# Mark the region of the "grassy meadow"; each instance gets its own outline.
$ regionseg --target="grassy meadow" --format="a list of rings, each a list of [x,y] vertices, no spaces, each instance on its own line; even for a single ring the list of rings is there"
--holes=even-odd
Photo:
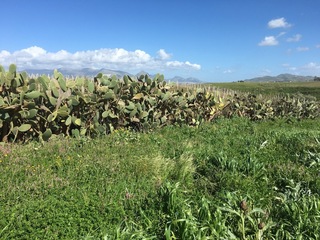
[[[320,100],[320,81],[312,81],[308,82],[246,82],[214,83],[209,85],[213,86],[247,93],[258,94],[273,96],[277,95],[296,94],[302,94],[306,96],[312,96],[319,100]]]
[[[24,144],[0,143],[0,239],[204,239],[320,239],[320,119],[298,119],[293,118],[253,121],[246,118],[235,117],[230,119],[221,117],[210,122],[194,126],[168,126],[144,133],[119,128],[109,135],[95,138],[81,137],[77,138],[54,136],[47,142],[30,141]],[[319,99],[320,83],[312,82],[301,84],[296,83],[235,83],[213,84],[216,87],[269,95],[298,92],[314,96]]]

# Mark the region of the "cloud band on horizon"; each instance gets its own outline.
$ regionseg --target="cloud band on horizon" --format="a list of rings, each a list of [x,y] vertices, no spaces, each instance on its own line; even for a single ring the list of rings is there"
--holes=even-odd
[[[163,48],[159,50],[156,57],[154,57],[142,50],[128,51],[122,48],[116,48],[112,49],[108,48],[103,48],[96,50],[78,51],[73,53],[63,50],[55,52],[48,52],[42,48],[37,46],[33,46],[28,48],[12,52],[4,50],[0,51],[0,63],[5,67],[14,62],[19,68],[26,69],[30,68],[37,69],[51,69],[64,67],[71,68],[100,68],[123,69],[121,70],[132,69],[138,70],[140,69],[153,70],[164,69],[168,70],[177,69],[200,70],[202,65],[188,62],[190,61],[169,61],[172,55],[167,53]]]

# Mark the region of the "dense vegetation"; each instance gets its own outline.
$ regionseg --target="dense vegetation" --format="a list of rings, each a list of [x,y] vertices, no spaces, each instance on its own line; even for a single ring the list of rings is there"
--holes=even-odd
[[[314,97],[318,100],[320,100],[320,81],[312,81],[308,82],[243,82],[223,83],[219,83],[209,84],[221,88],[225,88],[243,92],[251,93],[256,95],[261,94],[271,96],[283,96],[289,94],[302,94],[306,97]]]
[[[172,87],[165,82],[163,75],[157,75],[152,79],[147,75],[143,75],[136,79],[125,76],[121,79],[105,76],[99,74],[93,79],[77,77],[73,79],[66,79],[59,71],[55,71],[52,78],[45,75],[30,79],[26,72],[17,72],[16,66],[12,64],[7,72],[0,65],[0,128],[1,132],[0,141],[10,142],[19,141],[27,141],[32,139],[49,140],[52,135],[62,135],[79,137],[84,136],[94,137],[111,133],[115,129],[125,128],[140,131],[147,131],[168,125],[181,125],[185,124],[196,126],[204,122],[211,121],[219,117],[230,117],[237,116],[248,117],[253,120],[262,119],[272,119],[286,117],[292,117],[300,119],[309,118],[314,118],[320,115],[320,108],[317,101],[303,96],[295,97],[282,97],[266,99],[251,94],[217,97],[217,93],[209,87],[195,88]]]
[[[138,80],[107,78],[99,74],[93,81],[82,78],[66,79],[56,71],[52,79],[44,76],[31,80],[26,73],[18,73],[13,64],[7,73],[2,67],[0,74],[0,108],[2,141],[0,145],[0,239],[319,239],[320,193],[320,132],[319,103],[316,99],[303,95],[275,96],[250,93],[215,91],[212,87],[202,86],[200,90],[193,87],[167,86],[160,74],[154,79],[142,75]]]
[[[78,77],[74,79],[66,79],[59,71],[55,71],[52,78],[45,75],[30,79],[26,72],[18,73],[15,65],[11,64],[7,73],[0,65],[0,106],[1,112],[0,119],[1,141],[26,141],[33,139],[47,140],[53,135],[65,134],[77,137],[84,136],[94,137],[111,133],[114,129],[123,128],[128,128],[140,131],[146,131],[162,126],[174,124],[196,125],[213,117],[218,109],[223,107],[223,103],[217,103],[214,94],[203,89],[191,89],[186,92],[179,90],[171,91],[164,79],[163,75],[158,75],[152,79],[147,75],[142,75],[137,79],[133,79],[129,76],[124,76],[121,80],[114,77],[103,76],[100,72],[94,79]]]
[[[44,145],[34,142],[24,145],[2,145],[0,164],[0,239],[96,239],[100,238],[111,239],[201,239],[207,237],[211,239],[319,239],[320,190],[320,137],[319,120],[308,120],[289,122],[282,120],[255,123],[241,118],[231,120],[223,119],[196,127],[175,127],[169,126],[151,133],[145,134],[123,130],[119,130],[105,137],[93,139],[52,139]],[[244,200],[247,206],[239,205]]]

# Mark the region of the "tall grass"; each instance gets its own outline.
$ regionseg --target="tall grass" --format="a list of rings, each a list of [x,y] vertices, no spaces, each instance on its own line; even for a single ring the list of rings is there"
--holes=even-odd
[[[290,95],[301,94],[305,96],[311,96],[315,98],[319,101],[320,99],[320,82],[314,81],[310,82],[243,82],[221,83],[211,83],[206,85],[217,88],[222,89],[226,89],[244,93],[250,93],[258,95],[263,95],[267,97],[278,96],[285,96],[288,94]]]
[[[170,126],[147,134],[123,130],[118,130],[106,137],[94,139],[77,139],[55,138],[44,144],[33,142],[24,145],[0,144],[0,239],[319,239],[320,193],[320,181],[318,176],[320,169],[320,138],[319,119],[287,122],[283,120],[254,122],[244,119],[236,118],[231,120],[223,119],[197,127],[180,127]]]

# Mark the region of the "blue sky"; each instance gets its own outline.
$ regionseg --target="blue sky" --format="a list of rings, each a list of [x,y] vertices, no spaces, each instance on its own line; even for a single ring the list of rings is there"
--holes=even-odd
[[[168,78],[178,75],[184,77],[196,77],[204,81],[233,81],[260,76],[287,73],[302,75],[320,75],[320,4],[320,0],[271,0],[265,1],[243,0],[183,0],[79,0],[75,1],[69,0],[42,1],[38,0],[1,0],[0,64],[6,67],[11,63],[16,63],[20,69],[58,68],[63,67],[73,68],[92,67],[127,71],[134,74],[142,70],[152,73],[162,73]]]

